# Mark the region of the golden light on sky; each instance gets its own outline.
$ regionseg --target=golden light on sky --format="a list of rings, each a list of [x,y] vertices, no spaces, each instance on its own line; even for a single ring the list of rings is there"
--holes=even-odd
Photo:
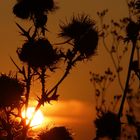
[[[34,117],[30,125],[32,127],[36,127],[42,124],[44,120],[44,118],[43,114],[41,110],[38,110],[34,116]],[[34,112],[35,108],[33,107],[28,107],[27,112],[27,119],[26,123],[28,124],[30,119],[31,119],[32,116]],[[25,110],[23,110],[22,115],[23,118],[25,118]]]
[[[54,126],[64,126],[69,129],[70,129],[73,134],[74,132],[74,139],[77,140],[86,140],[84,139],[90,140],[93,138],[94,134],[93,120],[95,116],[95,111],[92,105],[86,102],[86,103],[82,101],[76,100],[62,100],[57,102],[53,102],[50,104],[45,104],[41,109],[45,117],[45,120],[48,119],[44,126],[44,127],[46,126],[50,128]],[[92,135],[87,135],[89,133]],[[84,129],[87,128],[89,129]]]

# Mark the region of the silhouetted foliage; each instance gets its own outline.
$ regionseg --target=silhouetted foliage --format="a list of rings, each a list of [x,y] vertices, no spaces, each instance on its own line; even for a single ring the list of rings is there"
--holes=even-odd
[[[128,39],[132,40],[133,41],[137,40],[137,38],[139,34],[140,29],[140,25],[139,24],[132,21],[129,21],[129,22],[126,28],[127,35]]]
[[[3,107],[13,106],[17,105],[20,101],[21,100],[21,96],[25,95],[24,94],[24,89],[25,85],[18,79],[17,78],[16,76],[13,76],[9,74],[9,75],[4,74],[0,74],[0,107],[4,108]]]
[[[35,18],[41,17],[39,16],[47,13],[50,11],[52,11],[56,9],[56,8],[55,4],[53,0],[29,0],[31,1],[25,0],[21,0],[19,1],[17,0],[17,2],[13,8],[13,13],[18,17],[23,19],[32,18],[30,19]],[[46,24],[45,22],[44,26]]]
[[[58,8],[55,4],[54,0],[29,0],[31,1],[27,0],[21,0],[19,1],[17,0],[17,2],[14,6],[13,9],[13,13],[19,18],[23,19],[27,19],[31,20],[34,24],[34,25],[37,29],[41,29],[43,34],[44,34],[46,29],[46,25],[48,17],[48,13],[50,10],[50,12],[54,11]]]
[[[60,57],[60,55],[57,50],[58,49],[53,49],[52,45],[50,43],[47,39],[43,38],[45,39],[41,38],[43,39],[39,39],[34,41],[29,41],[23,44],[22,48],[18,48],[17,52],[19,57],[21,61],[25,62],[29,65],[34,68],[45,67],[50,68],[56,64]]]
[[[73,16],[70,22],[68,23],[64,23],[60,25],[61,31],[62,32],[58,35],[65,38],[69,40],[72,40],[73,46],[75,50],[73,51],[78,51],[83,57],[88,58],[94,54],[98,44],[98,33],[96,28],[95,23],[89,16],[85,15],[81,15],[77,16]]]
[[[103,112],[99,115],[97,117],[95,121],[96,129],[96,136],[97,138],[101,138],[107,136],[112,139],[120,136],[121,130],[121,124],[120,120],[117,115],[117,114],[107,111],[109,112]]]
[[[83,60],[91,58],[91,56],[95,54],[95,50],[97,49],[98,41],[98,32],[96,28],[95,22],[87,15],[80,15],[76,17],[74,16],[71,21],[67,24],[60,25],[61,30],[59,34],[62,38],[66,39],[70,39],[64,43],[52,44],[50,40],[46,37],[46,33],[49,33],[46,27],[49,13],[54,11],[58,8],[53,0],[17,0],[13,8],[13,14],[17,17],[25,21],[29,21],[33,25],[26,30],[20,24],[16,23],[16,24],[20,31],[20,33],[25,39],[21,47],[18,47],[16,52],[20,61],[22,62],[20,67],[18,66],[11,56],[10,58],[17,69],[17,77],[12,77],[9,75],[0,74],[0,107],[2,108],[0,111],[0,133],[2,129],[5,133],[0,138],[4,137],[9,140],[18,139],[22,140],[29,139],[27,135],[30,130],[30,125],[33,118],[35,114],[41,106],[52,101],[57,101],[59,96],[58,93],[58,89],[60,85],[70,72],[71,69],[79,62]],[[41,139],[62,140],[71,140],[73,139],[71,135],[68,130],[64,127],[56,127],[39,135]],[[28,123],[26,123],[27,114],[25,113],[25,120],[22,116],[22,110],[24,107],[26,112],[29,105],[32,82],[35,84],[33,85],[38,84],[38,80],[40,84],[41,92],[37,94],[36,98],[37,102],[34,113]],[[58,65],[64,69],[64,72],[56,83],[50,87],[46,86],[46,79],[56,72],[58,69]],[[62,47],[63,44],[66,44],[72,46],[64,49]],[[12,106],[16,103],[20,103],[16,106]],[[16,78],[20,76],[20,80]]]
[[[63,126],[59,126],[61,127],[55,127],[49,130],[46,130],[46,132],[41,132],[41,134],[39,134],[39,136],[40,140],[73,140],[72,136],[68,130],[68,129]]]
[[[140,53],[139,49],[140,31],[140,16],[139,12],[140,8],[139,6],[140,0],[127,0],[126,3],[128,7],[129,13],[128,17],[124,17],[118,21],[112,20],[107,25],[104,19],[107,14],[108,10],[106,9],[100,12],[96,12],[99,17],[100,26],[99,27],[100,33],[99,35],[102,41],[102,44],[109,55],[113,63],[114,68],[110,66],[107,70],[103,70],[103,74],[99,73],[90,72],[91,76],[90,82],[91,81],[95,89],[96,112],[95,126],[97,129],[96,138],[94,139],[98,139],[101,137],[109,137],[114,140],[118,139],[122,140],[123,139],[134,139],[139,140],[139,132],[140,120],[136,117],[136,113],[135,109],[140,109],[135,104],[135,99],[138,105],[139,103],[137,96],[139,96],[140,82]],[[117,81],[119,84],[121,92],[117,93],[111,89],[109,90],[110,85],[116,86],[114,81]],[[130,54],[130,59],[128,59],[128,66],[122,65],[124,59],[126,55],[129,56]],[[116,134],[114,134],[115,131],[112,132],[113,129],[115,129],[115,122],[117,127],[121,129],[121,131],[116,131]],[[118,120],[119,121],[111,121],[116,118],[107,114],[111,113],[110,112],[115,115]],[[124,73],[128,73],[124,79]],[[115,72],[113,69],[115,68]]]

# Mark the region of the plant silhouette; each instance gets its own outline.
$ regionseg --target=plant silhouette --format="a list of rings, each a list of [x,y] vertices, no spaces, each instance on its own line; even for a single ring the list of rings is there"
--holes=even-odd
[[[16,76],[12,76],[11,74],[7,75],[5,74],[1,74],[0,77],[0,92],[1,90],[0,98],[1,96],[0,101],[0,108],[4,108],[10,106],[17,106],[19,103],[21,99],[21,96],[23,96],[24,90],[24,84],[20,81],[19,80]]]
[[[80,53],[81,57],[86,58],[88,58],[94,54],[95,54],[96,48],[98,44],[98,33],[96,29],[95,22],[92,20],[91,20],[89,16],[83,14],[76,17],[72,17],[71,22],[67,23],[67,25],[66,26],[64,22],[61,26],[60,24],[61,31],[62,32],[58,35],[63,37],[69,40],[68,41],[68,42],[71,41],[73,45],[73,50],[75,53],[78,52]]]
[[[129,16],[123,18],[118,21],[111,20],[110,24],[105,24],[104,18],[109,10],[106,9],[101,12],[97,12],[100,21],[100,25],[99,27],[101,31],[99,35],[102,40],[102,43],[110,57],[113,63],[114,68],[110,67],[105,70],[103,74],[91,72],[90,71],[91,77],[90,81],[92,82],[95,89],[96,105],[96,109],[97,115],[95,121],[94,121],[96,129],[96,135],[95,139],[99,139],[105,137],[110,138],[114,140],[118,139],[122,140],[123,139],[139,139],[139,129],[140,125],[139,124],[140,120],[136,116],[134,109],[136,107],[133,100],[136,99],[137,103],[139,104],[137,96],[139,96],[140,82],[140,78],[139,74],[140,70],[139,43],[140,22],[139,7],[140,0],[127,0],[126,3],[128,7],[129,11]],[[122,93],[118,93],[113,96],[111,100],[107,98],[109,93],[113,94],[109,89],[110,85],[114,83],[114,81],[118,81]],[[122,64],[123,59],[129,51],[131,52],[129,61],[128,66],[128,71]],[[124,84],[122,77],[125,70],[127,74],[125,80]],[[124,107],[127,102],[128,107],[126,112],[124,111]],[[108,44],[107,40],[110,39],[112,43]],[[135,131],[130,132],[130,129]],[[130,136],[130,133],[135,136]],[[115,68],[115,71],[111,70]],[[121,131],[118,130],[121,128]],[[116,125],[114,124],[116,121]],[[126,120],[123,119],[126,118]]]
[[[17,0],[13,8],[13,14],[18,18],[22,20],[30,22],[31,26],[26,29],[20,24],[16,23],[16,25],[20,31],[20,34],[26,39],[21,46],[22,47],[18,47],[16,52],[21,63],[21,66],[18,65],[12,57],[9,57],[17,69],[17,73],[15,77],[11,77],[11,75],[1,74],[0,77],[0,105],[1,109],[0,122],[0,132],[2,132],[1,138],[5,138],[9,140],[19,139],[22,140],[28,139],[28,133],[31,129],[30,125],[33,118],[38,109],[46,103],[50,103],[52,100],[57,101],[59,96],[58,93],[58,89],[62,82],[68,75],[73,67],[77,65],[78,62],[85,60],[89,60],[95,53],[97,48],[98,42],[98,32],[96,28],[95,22],[87,15],[83,15],[73,16],[69,23],[64,24],[60,26],[60,33],[57,35],[67,41],[54,44],[53,45],[46,35],[48,34],[47,23],[48,17],[50,13],[58,9],[58,7],[53,0]],[[40,93],[36,96],[37,104],[34,112],[27,125],[26,120],[27,115],[26,112],[29,105],[32,83],[38,84],[38,80],[41,86]],[[40,137],[44,140],[44,136],[52,139],[55,134],[54,139],[56,139],[56,136],[60,139],[70,140],[73,139],[68,131],[65,127],[55,127],[47,132],[41,134]],[[46,79],[58,71],[60,66],[63,70],[63,73],[52,87],[48,88],[46,84],[47,84]],[[25,118],[22,117],[22,112],[23,106],[25,109]],[[61,46],[65,44],[69,46],[64,49]]]
[[[113,113],[108,111],[109,112],[102,112],[102,113],[99,117],[99,114],[96,120],[95,119],[96,131],[96,136],[99,137],[106,137],[106,136],[112,139],[114,139],[116,137],[120,136],[121,130],[121,124],[120,120],[117,115],[118,114]]]
[[[45,139],[50,140],[73,140],[73,139],[71,135],[67,129],[63,126],[59,126],[61,127],[55,127],[51,129],[46,131],[47,132],[43,132],[40,134],[39,135],[40,140],[47,140]]]
[[[18,48],[17,52],[20,59],[22,61],[26,63],[32,67],[32,68],[36,69],[40,68],[45,67],[49,69],[53,68],[53,64],[54,66],[60,58],[60,53],[59,55],[56,49],[53,49],[52,45],[50,43],[47,39],[43,38],[40,39],[32,41],[29,41],[24,44],[23,44],[22,48]]]

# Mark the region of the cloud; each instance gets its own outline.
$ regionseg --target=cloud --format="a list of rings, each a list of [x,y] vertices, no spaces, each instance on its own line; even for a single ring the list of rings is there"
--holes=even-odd
[[[45,117],[45,122],[43,126],[44,127],[48,127],[50,128],[54,126],[65,126],[69,129],[73,131],[71,132],[74,133],[74,139],[77,140],[93,139],[95,130],[93,123],[94,118],[95,120],[95,111],[94,104],[79,100],[60,100],[56,102],[52,102],[52,104],[51,105],[47,104],[44,105],[46,106],[42,106],[41,109]],[[36,104],[35,101],[34,101],[29,104],[34,105]]]
[[[78,100],[62,100],[64,101],[60,101],[52,103],[52,105],[44,105],[46,106],[42,108],[43,111],[45,116],[51,120],[49,124],[48,123],[48,128],[50,125],[50,127],[54,125],[55,126],[65,126],[72,131],[73,134],[74,132],[74,138],[75,140],[79,140],[92,139],[94,135],[95,129],[93,123],[93,121],[95,117],[95,113],[94,104],[93,104]]]
[[[51,104],[53,105],[46,105],[44,106],[46,107],[42,108],[43,112],[46,116],[53,117],[61,117],[66,118],[64,117],[71,118],[75,118],[82,119],[86,117],[87,118],[89,117],[93,119],[93,118],[95,114],[94,108],[93,105],[86,102],[84,102],[77,100],[62,100],[64,101],[60,101],[53,103]]]

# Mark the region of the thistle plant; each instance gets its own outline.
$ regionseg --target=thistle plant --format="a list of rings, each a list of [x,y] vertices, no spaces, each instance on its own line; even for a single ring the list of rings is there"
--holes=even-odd
[[[13,139],[15,135],[15,134],[12,132],[14,127],[16,131],[20,131],[18,130],[20,129],[15,126],[16,121],[14,117],[14,119],[11,118],[19,115],[19,114],[13,112],[14,108],[15,109],[19,111],[22,106],[22,104],[24,101],[22,100],[22,96],[24,96],[24,87],[25,87],[24,83],[20,81],[17,77],[17,75],[14,76],[9,73],[8,75],[4,74],[0,74],[0,127],[2,132],[3,130],[3,133],[7,133],[7,139],[11,140],[12,139]]]
[[[61,127],[55,127],[51,129],[48,131],[49,130],[40,133],[39,136],[40,140],[47,140],[45,139],[52,140],[73,140],[72,136],[68,129],[63,126],[59,126]]]
[[[10,107],[14,106],[13,107],[18,105],[20,103],[21,97],[22,96],[24,96],[24,85],[19,79],[18,80],[16,76],[12,76],[11,74],[7,75],[5,74],[1,74],[0,77],[0,92],[1,90],[0,98],[1,96],[0,101],[0,108],[5,108],[10,106]]]
[[[79,57],[81,57],[81,59],[86,59],[90,58],[94,53],[95,55],[96,48],[98,44],[98,33],[96,28],[95,21],[91,20],[91,18],[87,15],[82,14],[84,15],[73,16],[70,22],[66,23],[64,23],[60,25],[61,31],[59,35],[60,36],[65,38],[66,39],[66,43],[69,43],[73,48],[72,47],[73,51],[74,52],[78,54],[79,52]]]
[[[13,14],[18,18],[31,23],[31,27],[26,27],[27,29],[18,23],[16,23],[21,35],[26,39],[21,46],[22,47],[18,47],[16,52],[20,61],[21,61],[21,66],[18,65],[15,60],[11,56],[10,58],[13,63],[17,69],[17,77],[20,77],[21,82],[24,86],[24,93],[25,94],[21,95],[22,89],[22,84],[18,82],[10,86],[21,86],[19,89],[15,88],[15,90],[20,90],[17,97],[15,91],[12,99],[16,100],[20,100],[20,104],[17,108],[13,108],[13,110],[16,109],[16,112],[11,111],[10,115],[16,119],[18,118],[18,123],[15,125],[10,125],[10,129],[6,132],[11,135],[11,140],[16,138],[23,140],[27,138],[27,134],[30,129],[30,125],[33,118],[38,109],[46,103],[50,103],[52,100],[57,101],[59,96],[58,93],[58,89],[62,82],[67,77],[71,70],[78,62],[90,59],[95,53],[97,48],[98,42],[98,32],[96,28],[95,22],[87,15],[81,15],[75,16],[67,23],[60,25],[60,33],[58,33],[58,36],[67,40],[64,42],[55,44],[50,41],[47,36],[48,32],[47,25],[47,20],[50,13],[58,9],[58,7],[53,0],[17,0],[15,5],[13,7]],[[32,82],[37,84],[39,80],[41,87],[40,92],[36,97],[37,102],[34,113],[28,123],[26,123],[27,111],[29,104],[31,93]],[[51,88],[48,88],[46,84],[46,79],[51,77],[50,72],[53,76],[53,74],[59,71],[58,67],[63,67],[64,69],[63,75],[56,82]],[[24,106],[25,110],[25,118],[26,119],[22,118],[21,111]],[[63,44],[71,46],[64,49],[62,47]],[[5,78],[11,78],[3,74],[0,79]],[[1,106],[7,105],[5,101],[1,102]],[[11,101],[8,105],[11,107],[15,102]],[[5,121],[5,125],[9,125],[10,121]],[[18,97],[22,95],[22,100]],[[7,87],[0,88],[0,90]],[[4,92],[4,90],[0,91],[0,92]],[[2,83],[5,81],[0,81]],[[7,92],[9,92],[7,88]],[[8,135],[5,136],[8,137]]]

